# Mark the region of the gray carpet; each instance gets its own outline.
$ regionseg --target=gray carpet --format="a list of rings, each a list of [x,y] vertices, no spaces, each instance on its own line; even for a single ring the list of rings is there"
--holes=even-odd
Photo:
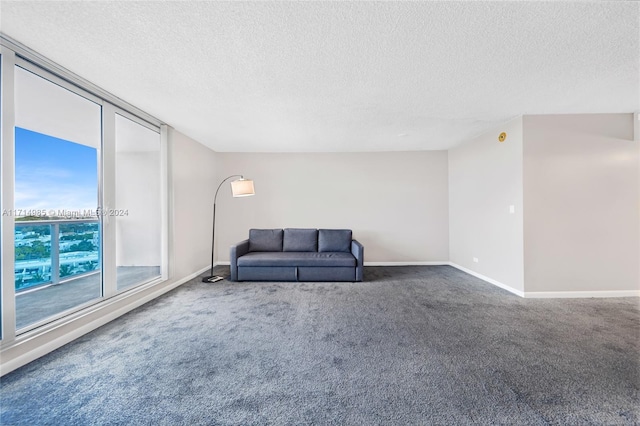
[[[62,348],[2,378],[0,388],[2,425],[242,425],[265,424],[414,425],[418,424],[601,425],[639,424],[640,420],[640,316],[638,298],[537,300],[520,298],[451,267],[365,267],[365,283],[202,283],[196,279]]]

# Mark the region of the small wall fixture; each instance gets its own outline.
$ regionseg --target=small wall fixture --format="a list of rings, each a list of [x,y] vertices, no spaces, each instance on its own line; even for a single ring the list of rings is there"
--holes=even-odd
[[[500,142],[504,142],[506,140],[507,134],[504,132],[502,132],[498,137],[498,141]]]

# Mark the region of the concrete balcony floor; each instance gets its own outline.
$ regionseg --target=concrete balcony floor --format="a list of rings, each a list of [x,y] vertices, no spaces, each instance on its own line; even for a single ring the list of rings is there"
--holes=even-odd
[[[16,329],[20,329],[73,308],[98,299],[102,296],[102,276],[99,272],[91,275],[87,275],[58,284],[47,286],[16,294]],[[160,268],[156,266],[125,266],[117,268],[118,292],[150,280],[160,275]]]

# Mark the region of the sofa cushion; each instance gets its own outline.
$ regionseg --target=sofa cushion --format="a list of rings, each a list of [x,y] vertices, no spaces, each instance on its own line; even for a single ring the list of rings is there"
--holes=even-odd
[[[351,251],[352,231],[345,229],[320,229],[318,233],[318,252],[345,252],[349,253]]]
[[[283,245],[283,229],[250,229],[249,234],[249,250],[252,252],[281,252]]]
[[[283,246],[283,252],[317,252],[317,247],[318,233],[317,229],[304,229],[288,228],[284,229]]]
[[[349,253],[339,252],[326,252],[322,253],[314,252],[252,252],[238,258],[237,263],[238,267],[253,267],[282,266],[299,267],[306,266],[329,267],[356,267],[356,258]]]

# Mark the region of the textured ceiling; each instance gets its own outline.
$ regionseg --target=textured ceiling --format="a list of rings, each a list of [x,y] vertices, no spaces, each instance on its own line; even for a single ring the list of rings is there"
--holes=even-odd
[[[292,152],[331,151],[389,151],[445,149],[520,114],[627,112],[640,110],[639,61],[640,3],[634,2],[141,2],[0,1],[0,31],[217,151]]]

